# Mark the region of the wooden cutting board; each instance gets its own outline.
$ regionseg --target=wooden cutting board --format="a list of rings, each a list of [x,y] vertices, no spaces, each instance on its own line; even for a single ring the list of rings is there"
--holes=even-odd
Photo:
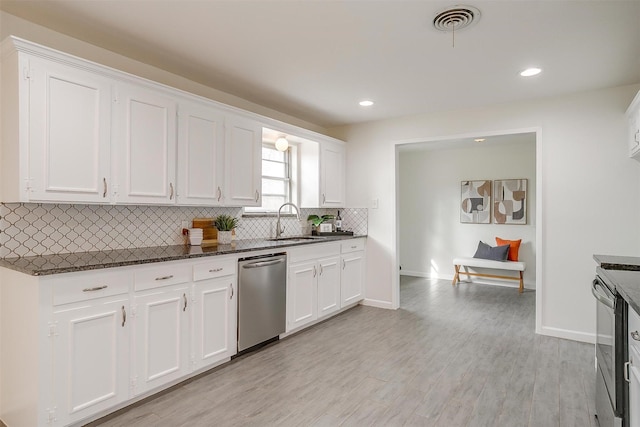
[[[217,229],[213,225],[213,218],[194,218],[192,221],[193,228],[201,228],[203,231],[203,240],[201,246],[208,246],[217,245]]]

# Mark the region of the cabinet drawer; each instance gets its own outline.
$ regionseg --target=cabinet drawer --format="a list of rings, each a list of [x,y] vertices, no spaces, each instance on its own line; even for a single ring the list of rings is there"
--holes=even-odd
[[[630,347],[635,347],[640,353],[640,315],[634,311],[631,307],[629,307],[628,314],[628,323],[629,329],[628,342]],[[638,340],[633,338],[632,334],[638,338]],[[640,363],[638,365],[640,368]],[[633,334],[637,333],[638,335]]]
[[[93,272],[85,272],[71,273],[65,277],[59,276],[51,280],[53,288],[53,305],[59,305],[128,293],[132,280],[131,272]]]
[[[214,278],[227,276],[235,274],[236,270],[236,260],[211,260],[213,261],[200,263],[193,266],[193,280],[196,281],[204,280]]]
[[[363,251],[365,247],[365,239],[359,238],[361,239],[352,239],[341,242],[341,253],[346,253],[359,251]]]
[[[191,270],[189,265],[179,264],[159,264],[151,268],[146,268],[135,271],[134,276],[134,285],[136,291],[146,290],[160,287],[167,286],[189,282]]]

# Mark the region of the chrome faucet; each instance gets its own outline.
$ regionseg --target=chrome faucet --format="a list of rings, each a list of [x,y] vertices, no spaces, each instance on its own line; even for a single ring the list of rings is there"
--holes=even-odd
[[[295,208],[297,220],[300,221],[299,210],[299,208],[293,203],[288,202],[283,204],[282,204],[278,210],[276,228],[276,234],[275,238],[277,239],[280,238],[282,233],[284,232],[285,228],[284,226],[281,226],[281,209],[285,206],[289,205]]]

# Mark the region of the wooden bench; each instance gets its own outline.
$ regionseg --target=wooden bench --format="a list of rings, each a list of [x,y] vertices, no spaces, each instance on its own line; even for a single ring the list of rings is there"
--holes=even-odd
[[[476,258],[467,258],[462,257],[453,259],[453,263],[455,268],[455,274],[453,280],[452,285],[456,285],[460,280],[460,274],[465,274],[470,277],[471,276],[494,278],[509,280],[519,280],[519,292],[522,293],[524,288],[523,277],[523,273],[526,267],[524,262],[516,261],[498,261]],[[489,269],[498,270],[515,271],[519,272],[519,277],[505,275],[478,273],[473,273],[468,271],[468,267],[484,268]],[[467,267],[464,271],[460,271],[461,267]]]

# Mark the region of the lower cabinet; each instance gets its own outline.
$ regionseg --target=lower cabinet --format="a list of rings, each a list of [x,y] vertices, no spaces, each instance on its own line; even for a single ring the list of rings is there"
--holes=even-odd
[[[186,284],[176,287],[160,288],[159,290],[147,291],[143,294],[135,296],[135,334],[133,351],[135,355],[135,374],[132,380],[133,395],[138,395],[184,376],[188,373],[189,341],[190,324],[189,319],[191,308],[188,303],[189,288]]]
[[[352,239],[354,240],[343,241],[341,247],[341,264],[342,269],[341,276],[341,302],[343,307],[358,302],[364,298],[364,282],[365,264],[364,239]]]
[[[361,238],[328,243],[292,248],[288,251],[287,314],[287,326],[286,331],[290,332],[311,324],[317,320],[327,317],[350,305],[356,304],[364,298],[365,239]]]
[[[317,279],[318,269],[316,260],[289,265],[287,289],[287,331],[293,330],[305,325],[317,319]]]
[[[116,297],[96,299],[88,305],[84,303],[61,307],[54,312],[50,329],[53,339],[53,392],[55,404],[50,407],[51,417],[57,421],[55,425],[67,425],[114,406],[128,399],[129,363],[129,341],[130,321],[127,317],[128,305],[128,294]]]
[[[341,307],[340,264],[340,258],[338,256],[319,260],[318,265],[317,300],[317,310],[318,318],[322,318],[338,311]]]
[[[57,426],[78,425],[123,406],[139,397],[153,393],[228,360],[237,351],[236,316],[237,261],[235,257],[211,257],[210,261],[194,260],[160,262],[153,265],[122,267],[46,276],[32,276],[0,268],[2,286],[1,315],[4,323],[7,319],[20,317],[25,322],[12,322],[11,329],[2,328],[3,342],[13,342],[12,346],[3,346],[0,386],[3,391],[2,419],[9,426]],[[20,309],[8,301],[22,301]]]
[[[628,414],[630,427],[640,427],[640,315],[629,305],[628,316],[628,334],[627,338],[628,342],[628,365],[625,367],[629,385],[629,410]]]
[[[237,317],[236,290],[235,275],[221,278],[204,280],[196,282],[194,286],[193,309],[192,348],[192,370],[198,370],[217,363],[233,356],[236,352],[237,347],[236,334]]]

